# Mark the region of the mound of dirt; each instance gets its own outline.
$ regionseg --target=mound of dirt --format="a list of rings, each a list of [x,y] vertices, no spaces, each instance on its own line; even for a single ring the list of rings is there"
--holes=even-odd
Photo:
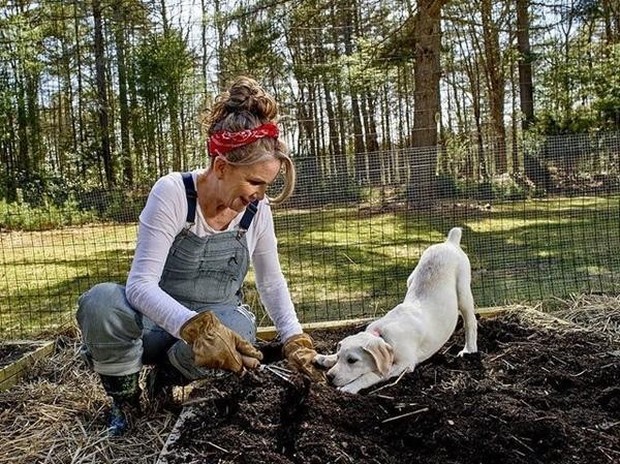
[[[444,349],[393,385],[375,392],[381,384],[355,395],[340,392],[330,386],[311,384],[299,376],[289,383],[267,372],[249,373],[242,377],[231,375],[210,380],[192,392],[192,406],[186,406],[185,420],[177,423],[175,434],[160,457],[160,463],[176,464],[198,462],[312,464],[337,463],[382,464],[423,463],[427,464],[468,463],[586,463],[590,464],[620,462],[620,352],[617,345],[591,331],[555,329],[527,323],[515,315],[480,320],[478,345],[481,353],[460,358],[456,356],[463,344],[463,333],[460,327]],[[331,352],[340,339],[359,330],[357,326],[345,330],[312,332],[320,352]],[[277,363],[278,346],[264,345],[266,357]]]

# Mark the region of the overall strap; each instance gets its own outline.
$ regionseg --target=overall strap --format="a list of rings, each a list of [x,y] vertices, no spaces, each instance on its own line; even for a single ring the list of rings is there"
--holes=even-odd
[[[196,209],[197,201],[197,194],[191,172],[182,173],[182,177],[186,192],[187,201],[188,205],[188,210],[187,214],[186,221],[189,225],[193,225],[195,222]]]
[[[244,235],[247,231],[257,211],[258,204],[258,200],[256,200],[249,204],[248,204],[239,224],[238,237]]]

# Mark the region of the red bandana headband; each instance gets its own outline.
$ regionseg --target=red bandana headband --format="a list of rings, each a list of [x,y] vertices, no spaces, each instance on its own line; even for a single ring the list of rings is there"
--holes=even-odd
[[[248,129],[236,132],[224,131],[217,132],[209,136],[207,147],[209,156],[214,157],[225,154],[235,149],[249,144],[266,137],[277,139],[279,135],[279,129],[277,125],[273,123],[266,123],[253,129]]]

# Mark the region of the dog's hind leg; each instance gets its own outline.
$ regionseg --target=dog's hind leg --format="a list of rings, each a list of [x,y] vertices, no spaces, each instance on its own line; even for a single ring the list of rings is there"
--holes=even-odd
[[[468,268],[465,273],[461,273],[457,282],[458,305],[459,311],[463,319],[465,335],[465,344],[464,348],[459,354],[459,356],[470,353],[475,353],[478,351],[477,346],[477,322],[475,314],[474,299],[471,291],[470,280],[470,272]]]

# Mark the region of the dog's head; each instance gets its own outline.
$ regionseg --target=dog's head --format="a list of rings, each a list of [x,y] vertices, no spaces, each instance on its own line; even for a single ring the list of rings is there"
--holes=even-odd
[[[365,374],[372,372],[376,373],[380,377],[385,377],[389,372],[394,360],[393,348],[382,338],[368,332],[362,332],[345,338],[337,344],[336,361],[327,372],[327,378],[335,387],[341,387],[350,383]]]

